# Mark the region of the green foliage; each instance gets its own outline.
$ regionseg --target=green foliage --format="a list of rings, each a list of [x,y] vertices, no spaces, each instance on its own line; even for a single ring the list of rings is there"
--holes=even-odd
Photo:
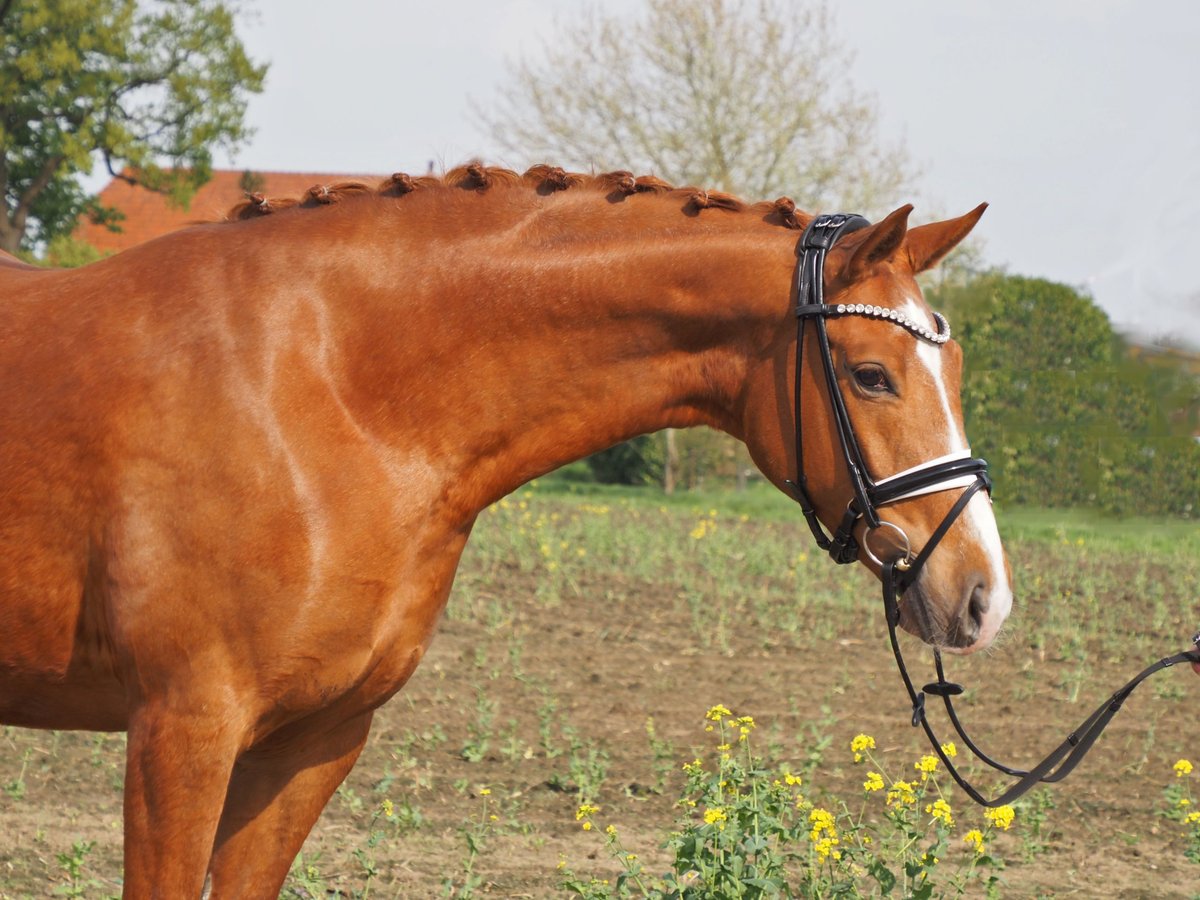
[[[641,485],[661,483],[665,456],[660,438],[653,435],[643,435],[594,454],[587,459],[588,466],[596,480],[603,484]]]
[[[116,227],[113,211],[103,209],[78,186],[77,175],[89,173],[98,155],[114,175],[127,167],[138,182],[183,204],[210,175],[213,149],[235,149],[249,134],[243,123],[249,93],[261,91],[266,68],[252,63],[234,31],[235,4],[213,0],[10,0],[0,4],[0,179],[6,214],[0,218],[0,249],[37,246],[71,230],[82,212]]]
[[[48,242],[44,256],[39,262],[52,267],[72,268],[89,264],[103,258],[104,254],[87,242],[67,234],[59,234]]]
[[[1102,311],[1087,297],[1065,285],[993,272],[930,292],[931,303],[950,312],[966,360],[963,399],[966,427],[975,451],[991,462],[999,498],[1012,503],[1046,506],[1090,506],[1112,513],[1193,515],[1200,504],[1200,447],[1190,438],[1188,412],[1199,386],[1179,368],[1147,365],[1130,357]]]

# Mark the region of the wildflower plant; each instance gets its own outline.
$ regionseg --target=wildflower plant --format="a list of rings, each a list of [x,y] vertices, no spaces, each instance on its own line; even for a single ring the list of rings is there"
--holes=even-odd
[[[1200,864],[1200,807],[1198,807],[1193,785],[1193,765],[1188,759],[1180,759],[1173,766],[1173,777],[1163,792],[1167,802],[1167,815],[1183,826],[1182,835],[1185,841],[1184,856],[1192,862]]]
[[[670,871],[657,877],[648,873],[638,856],[618,841],[616,825],[608,825],[603,832],[609,854],[621,867],[615,880],[582,879],[566,868],[562,887],[586,898],[640,897],[666,898],[802,896],[810,897],[894,895],[915,898],[996,894],[1003,861],[992,853],[995,833],[1011,828],[1015,814],[1009,805],[987,811],[974,827],[963,826],[939,783],[939,761],[933,755],[920,758],[904,778],[892,777],[873,753],[875,740],[860,733],[849,746],[854,763],[865,767],[860,798],[852,802],[815,795],[802,775],[770,769],[753,751],[754,720],[718,704],[707,711],[705,729],[716,743],[707,759],[696,758],[682,765],[686,785],[679,802],[682,815],[664,845],[671,858]],[[585,803],[576,816],[586,830],[591,830],[598,808]],[[951,743],[941,748],[951,757],[957,752]]]

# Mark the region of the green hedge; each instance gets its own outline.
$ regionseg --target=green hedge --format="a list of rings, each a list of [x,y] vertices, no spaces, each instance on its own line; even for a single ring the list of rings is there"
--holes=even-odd
[[[1064,284],[991,272],[929,293],[931,304],[947,312],[964,351],[966,369],[963,388],[964,416],[974,450],[991,462],[998,499],[1040,506],[1090,506],[1112,513],[1191,516],[1200,508],[1200,447],[1191,435],[1199,392],[1197,379],[1178,365],[1157,364],[1132,358],[1103,313],[1089,298]]]

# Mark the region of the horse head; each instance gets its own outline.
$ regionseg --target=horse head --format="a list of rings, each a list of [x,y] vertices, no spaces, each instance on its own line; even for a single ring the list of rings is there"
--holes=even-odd
[[[837,236],[815,269],[819,302],[800,296],[800,329],[790,323],[778,331],[769,363],[771,388],[746,405],[746,441],[757,463],[776,484],[792,491],[811,512],[814,535],[823,540],[817,519],[833,534],[833,553],[842,563],[856,558],[879,576],[888,561],[903,569],[916,560],[911,575],[901,579],[900,626],[936,647],[967,653],[989,646],[1012,607],[1011,573],[1000,542],[981,461],[970,459],[959,396],[963,359],[960,346],[950,338],[947,321],[927,306],[915,276],[932,267],[968,234],[984,211],[984,205],[960,218],[908,229],[909,205],[871,226],[858,219],[856,229]],[[821,321],[806,328],[805,311],[819,313]]]

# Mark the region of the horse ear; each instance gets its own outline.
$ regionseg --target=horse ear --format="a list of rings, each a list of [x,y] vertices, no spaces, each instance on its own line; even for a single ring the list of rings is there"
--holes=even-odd
[[[911,204],[906,204],[890,214],[884,219],[864,230],[865,237],[854,250],[852,256],[843,271],[843,276],[846,281],[851,283],[867,276],[877,263],[893,258],[904,242],[907,231],[907,219],[913,208]]]
[[[932,268],[969,234],[989,204],[983,203],[969,213],[957,218],[915,227],[908,233],[907,246],[913,273],[916,274]]]

